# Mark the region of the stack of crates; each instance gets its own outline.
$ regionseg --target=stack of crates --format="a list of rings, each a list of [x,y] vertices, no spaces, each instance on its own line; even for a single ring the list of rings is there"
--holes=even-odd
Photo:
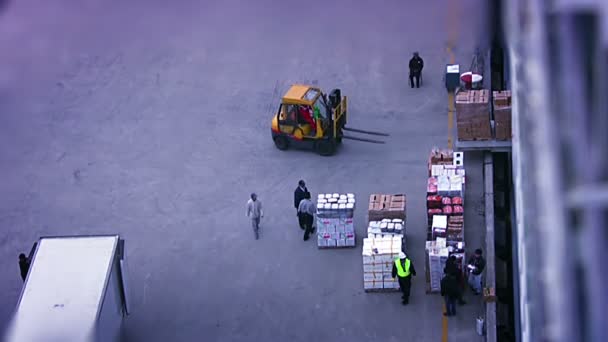
[[[406,220],[406,196],[402,194],[386,195],[388,194],[371,194],[368,209],[368,222],[373,221],[381,221],[384,219],[400,219],[404,221]]]
[[[488,140],[492,139],[492,132],[490,120],[489,91],[485,89],[483,90],[472,90],[459,92],[456,97],[455,105],[456,111],[457,135],[459,141],[484,140]]]
[[[367,292],[387,292],[396,291],[400,288],[397,279],[392,277],[392,269],[394,261],[402,250],[402,239],[397,236],[386,236],[377,238],[364,238],[363,243],[362,255],[363,261],[363,278],[364,290]]]
[[[503,140],[501,141],[511,140],[512,135],[511,114],[511,91],[505,90],[507,91],[494,91],[493,94],[494,119],[495,123],[495,136],[496,140]]]
[[[334,194],[319,194],[317,200],[317,213],[316,217],[317,243],[319,248],[334,248],[355,247],[356,244],[353,218],[356,205],[355,195],[350,193],[346,194],[332,193]]]

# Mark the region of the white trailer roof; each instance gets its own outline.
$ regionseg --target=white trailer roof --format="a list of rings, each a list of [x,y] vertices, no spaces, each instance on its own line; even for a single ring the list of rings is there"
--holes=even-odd
[[[37,249],[14,319],[10,342],[65,341],[86,341],[93,331],[99,309],[105,290],[106,283],[117,246],[119,236],[92,236],[90,237],[61,237],[43,238],[39,241]]]

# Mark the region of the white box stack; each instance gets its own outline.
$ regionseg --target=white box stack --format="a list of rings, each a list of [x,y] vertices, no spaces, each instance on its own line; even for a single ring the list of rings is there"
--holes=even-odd
[[[392,277],[392,268],[395,258],[398,258],[399,254],[402,250],[402,240],[400,236],[386,235],[387,236],[369,237],[364,239],[362,252],[363,264],[363,278],[364,290],[367,292],[376,292],[395,291],[399,289],[399,285],[396,279]]]
[[[449,250],[446,244],[445,238],[438,238],[434,241],[426,241],[427,269],[428,274],[427,293],[433,293],[440,292],[440,285],[444,272],[445,265],[449,255]]]
[[[346,194],[332,193],[334,194],[319,194],[317,200],[317,207],[316,224],[318,248],[334,248],[355,247],[355,233],[353,220],[354,212],[356,205],[355,195],[350,193]]]

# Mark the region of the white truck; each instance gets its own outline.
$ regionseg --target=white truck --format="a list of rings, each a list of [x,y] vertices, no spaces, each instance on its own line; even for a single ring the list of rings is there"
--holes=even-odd
[[[21,293],[15,313],[7,334],[6,342],[102,342],[112,342],[121,340],[123,318],[129,313],[124,242],[118,235],[103,235],[101,236],[77,236],[43,237],[35,244],[33,256],[28,274]]]

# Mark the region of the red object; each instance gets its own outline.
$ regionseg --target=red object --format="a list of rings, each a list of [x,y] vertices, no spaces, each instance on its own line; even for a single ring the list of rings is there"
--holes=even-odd
[[[453,213],[456,214],[463,214],[463,207],[460,205],[454,205],[453,208]]]
[[[452,206],[448,205],[443,207],[443,213],[446,214],[451,214],[453,213],[453,209]]]
[[[442,204],[447,205],[451,205],[452,203],[452,201],[450,197],[443,197],[442,200]]]
[[[434,215],[438,215],[442,214],[442,210],[440,209],[428,209],[428,216],[431,217]]]
[[[312,113],[310,109],[304,106],[299,106],[299,114],[301,118],[309,124],[310,124],[313,131],[316,127],[315,121],[314,121]]]
[[[442,198],[440,195],[430,195],[432,196],[427,196],[427,201],[430,202],[441,202]]]
[[[455,205],[462,205],[463,201],[461,197],[453,197],[452,200],[452,204]]]

